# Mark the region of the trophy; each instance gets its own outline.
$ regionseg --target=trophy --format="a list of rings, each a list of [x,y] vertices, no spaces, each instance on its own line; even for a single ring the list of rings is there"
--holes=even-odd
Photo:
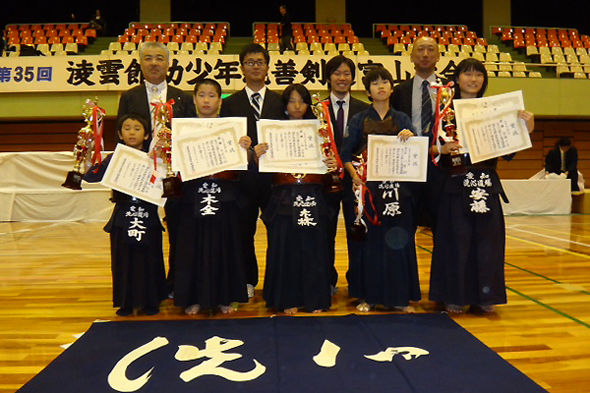
[[[344,176],[344,169],[336,148],[332,130],[327,102],[321,100],[319,94],[314,94],[313,97],[318,103],[311,106],[314,114],[320,122],[320,127],[318,132],[322,139],[321,149],[325,158],[334,156],[337,159],[338,165],[337,169],[328,170],[327,176],[327,180],[325,184],[325,192],[330,193],[343,191],[342,179]]]
[[[364,198],[365,186],[363,185],[355,188],[353,184],[354,193],[356,200],[355,212],[356,214],[355,220],[347,232],[349,241],[363,241],[366,237],[368,231],[368,227],[362,218],[364,209]],[[353,156],[352,164],[361,179],[365,179],[366,167],[366,148],[362,153],[357,156]]]
[[[160,140],[162,140],[163,144],[161,148],[162,156],[167,168],[166,177],[162,180],[163,186],[163,197],[167,197],[182,196],[182,181],[177,177],[172,169],[172,149],[171,130],[168,126],[172,118],[173,113],[172,106],[175,102],[171,100],[165,103],[158,103],[154,112],[156,126],[161,125],[157,135]]]
[[[92,152],[92,148],[93,142],[96,147],[93,159],[93,163],[100,163],[101,158],[100,154],[102,143],[102,136],[103,122],[105,111],[97,105],[98,98],[93,101],[88,99],[83,107],[82,113],[87,124],[78,131],[78,141],[74,147],[73,154],[75,159],[75,163],[73,171],[68,172],[66,179],[62,186],[74,190],[82,190],[81,183],[83,179],[83,164]]]
[[[436,89],[435,135],[435,139],[438,143],[438,136],[445,142],[458,142],[456,125],[454,121],[455,118],[454,111],[451,106],[452,100],[454,95],[453,82],[443,85],[439,81],[431,86]],[[450,168],[452,176],[462,175],[466,172],[465,167],[469,155],[458,150],[450,153]]]

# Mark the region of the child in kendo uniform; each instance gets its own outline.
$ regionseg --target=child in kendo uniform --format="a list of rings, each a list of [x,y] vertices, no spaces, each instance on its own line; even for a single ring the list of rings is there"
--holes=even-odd
[[[114,210],[104,230],[110,234],[111,252],[111,264],[113,288],[113,306],[119,308],[115,313],[120,316],[127,316],[133,314],[134,310],[147,315],[159,314],[159,303],[167,297],[162,241],[163,226],[158,215],[158,206],[115,190],[113,190],[111,199],[115,204]],[[146,120],[135,114],[129,114],[122,117],[117,125],[118,136],[125,145],[141,150],[148,137]],[[110,162],[112,154],[103,161],[91,167],[83,178],[88,182],[100,182]]]

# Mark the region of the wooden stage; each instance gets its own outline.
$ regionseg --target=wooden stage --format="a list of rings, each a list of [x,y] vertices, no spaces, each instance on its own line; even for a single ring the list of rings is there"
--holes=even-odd
[[[507,242],[506,265],[508,304],[498,307],[496,315],[486,316],[467,315],[452,317],[461,325],[488,346],[551,393],[573,393],[590,392],[590,215],[507,217]],[[64,222],[60,223],[0,223],[0,393],[15,392],[63,351],[60,346],[75,341],[73,335],[86,331],[94,320],[118,319],[111,304],[111,285],[108,235],[102,231],[103,222]],[[340,274],[339,291],[334,300],[332,309],[322,315],[342,315],[356,312],[353,303],[348,299],[344,274],[347,265],[344,229],[339,228],[337,266]],[[423,299],[427,299],[432,237],[428,231],[418,232],[418,253]],[[261,297],[261,284],[250,304],[242,305],[232,318],[269,316]],[[187,317],[167,300],[156,317],[132,317],[138,319],[229,318],[224,315]],[[256,243],[263,276],[266,238],[264,227],[260,225]],[[424,300],[417,305],[417,312],[434,312],[434,304]]]

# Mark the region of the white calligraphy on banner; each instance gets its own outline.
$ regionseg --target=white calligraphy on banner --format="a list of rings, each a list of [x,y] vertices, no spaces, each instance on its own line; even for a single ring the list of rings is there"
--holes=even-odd
[[[185,383],[206,375],[212,375],[236,382],[242,382],[254,380],[264,374],[268,368],[255,359],[251,359],[254,365],[251,370],[243,372],[235,371],[221,366],[225,363],[242,358],[242,354],[225,352],[244,345],[244,341],[213,336],[205,341],[205,348],[201,349],[190,345],[180,345],[175,357],[177,361],[185,362],[203,358],[208,358],[201,363],[181,373],[180,377]],[[127,379],[126,370],[137,360],[169,344],[168,340],[164,337],[156,337],[151,341],[129,352],[118,361],[109,374],[107,379],[111,388],[120,392],[132,392],[137,391],[147,384],[152,375],[153,367],[134,380]],[[425,349],[412,347],[391,347],[374,355],[364,355],[367,359],[377,362],[392,362],[394,355],[401,355],[405,360],[410,361],[429,354]],[[320,367],[330,368],[336,365],[336,358],[341,348],[328,340],[324,340],[319,353],[311,358]]]

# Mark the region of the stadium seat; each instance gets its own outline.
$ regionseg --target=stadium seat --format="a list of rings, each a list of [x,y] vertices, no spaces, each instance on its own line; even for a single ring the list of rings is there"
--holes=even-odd
[[[58,52],[64,52],[63,45],[60,43],[54,43],[56,44],[52,44],[50,48],[50,51],[55,53]]]
[[[333,43],[326,43],[324,46],[324,51],[329,52],[336,52],[337,50],[337,48],[335,44]]]
[[[213,42],[210,44],[209,51],[214,50],[218,50],[216,51],[222,52],[223,51],[223,47],[221,43],[222,42]]]
[[[472,55],[472,57],[482,62],[485,62],[485,58],[483,53],[479,52],[473,52]]]
[[[351,49],[356,52],[364,50],[364,45],[362,43],[358,42],[357,43],[353,43]]]
[[[194,46],[193,43],[187,42],[185,42],[181,44],[180,51],[177,53],[180,54],[180,52],[191,52],[194,50]]]
[[[486,61],[491,62],[498,62],[499,60],[498,55],[494,53],[485,53]]]
[[[308,46],[307,43],[303,42],[298,42],[295,47],[296,51],[300,52],[300,51],[304,50],[308,50]]]
[[[71,43],[66,43],[64,51],[69,54],[77,54],[78,52],[78,46],[76,43],[70,42]]]
[[[512,58],[510,54],[510,53],[501,52],[499,55],[499,61],[504,62],[512,62]]]
[[[46,56],[51,56],[52,53],[51,53],[50,49],[49,44],[45,43],[43,44],[38,44],[36,48],[37,50]]]
[[[108,48],[110,50],[114,52],[118,51],[122,49],[121,44],[118,42],[110,42]]]
[[[526,55],[529,56],[538,55],[539,53],[539,51],[537,47],[535,46],[527,46],[526,49]]]
[[[311,43],[309,46],[309,50],[313,52],[314,51],[323,51],[322,45],[318,42],[314,42],[316,43]]]

